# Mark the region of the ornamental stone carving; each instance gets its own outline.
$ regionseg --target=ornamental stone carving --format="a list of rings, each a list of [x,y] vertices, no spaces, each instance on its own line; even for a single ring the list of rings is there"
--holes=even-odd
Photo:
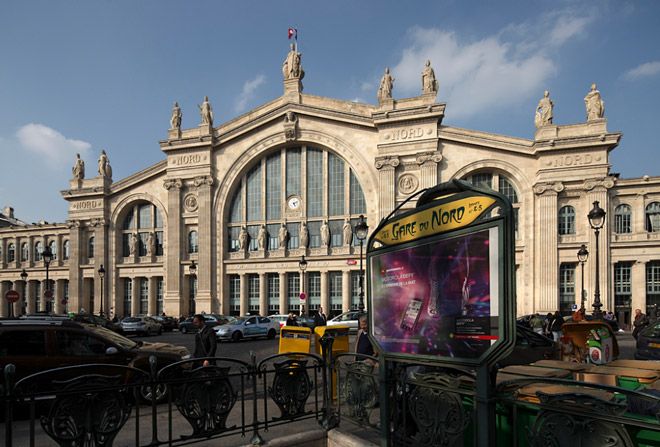
[[[195,194],[191,193],[186,195],[183,202],[184,206],[184,209],[188,212],[193,212],[197,211],[198,207],[198,202],[197,197]]]
[[[205,186],[209,186],[213,185],[213,177],[209,176],[199,176],[195,178],[193,182],[194,186],[198,188],[199,187],[203,185]]]
[[[177,101],[176,103],[175,101],[172,111],[170,123],[170,129],[177,130],[179,130],[181,126],[182,118],[182,113],[180,108]]]
[[[175,178],[177,179],[168,179],[164,181],[163,186],[166,190],[169,190],[173,188],[176,189],[181,189],[183,185],[183,183],[181,179]]]
[[[597,89],[595,83],[593,83],[589,92],[584,99],[586,110],[587,117],[587,121],[590,121],[603,118],[604,116],[604,102],[601,97],[600,93]]]
[[[443,158],[442,154],[438,152],[426,152],[428,153],[424,153],[417,155],[416,160],[417,164],[421,165],[428,162],[432,162],[439,163]]]
[[[286,57],[282,67],[283,76],[284,80],[295,79],[303,80],[305,73],[302,67],[301,60],[301,54],[297,50],[297,45],[292,43],[290,46],[290,50]]]
[[[392,94],[394,78],[390,74],[389,68],[386,68],[384,74],[381,79],[379,88],[378,93],[378,101],[381,102],[392,99]]]
[[[553,111],[554,103],[550,100],[549,95],[549,91],[546,90],[544,93],[544,97],[540,100],[537,106],[535,114],[535,126],[538,128],[548,125],[552,124],[553,116]]]
[[[106,225],[107,223],[105,219],[103,218],[92,218],[94,219],[90,219],[89,226],[92,227],[101,227]]]
[[[284,127],[285,139],[288,141],[297,140],[297,130],[298,118],[294,112],[290,111],[286,113],[284,121]]]
[[[607,189],[611,189],[615,183],[614,179],[611,177],[607,177],[603,179],[590,179],[586,180],[583,184],[583,190],[589,191],[595,188],[600,187]]]
[[[434,71],[431,65],[430,60],[427,60],[424,69],[422,73],[422,94],[434,94],[438,92],[438,82],[436,79]]]
[[[67,220],[66,223],[67,228],[70,229],[76,229],[81,227],[81,221],[79,220]]]
[[[80,158],[80,154],[76,154],[76,159],[74,167],[72,169],[73,178],[77,180],[81,180],[84,179],[85,173],[85,166],[84,161]]]
[[[555,192],[553,193],[558,193],[562,192],[565,188],[562,182],[556,182],[552,184],[545,183],[541,183],[534,185],[533,190],[535,194],[540,195],[548,191]]]
[[[406,194],[410,194],[417,190],[419,185],[419,181],[415,175],[408,173],[402,175],[399,179],[398,184],[398,188],[401,193]]]
[[[389,156],[387,157],[380,157],[376,158],[375,165],[376,169],[381,170],[379,169],[386,168],[393,169],[399,166],[400,162],[399,158],[395,156]]]

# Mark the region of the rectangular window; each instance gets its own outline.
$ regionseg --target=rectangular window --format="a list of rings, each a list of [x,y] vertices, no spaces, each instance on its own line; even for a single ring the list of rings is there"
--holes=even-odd
[[[647,308],[647,315],[650,306],[656,305],[660,306],[660,261],[655,261],[647,264],[646,269],[646,284],[647,294],[646,298]]]
[[[351,302],[350,307],[352,311],[359,308],[360,284],[360,271],[351,271]]]
[[[156,311],[157,315],[162,315],[164,308],[163,302],[164,290],[164,279],[160,276],[156,281],[156,287],[157,285],[156,294],[156,307],[157,307]]]
[[[135,217],[132,209],[131,212],[125,217],[124,222],[123,229],[125,230],[129,230],[135,228]]]
[[[154,206],[155,218],[155,228],[163,228],[163,220],[162,215],[156,206],[155,208]]]
[[[320,307],[321,301],[321,276],[320,272],[309,272],[304,275],[308,286],[307,288],[308,302],[309,310],[316,310]]]
[[[156,256],[162,256],[164,253],[163,247],[164,243],[164,233],[161,231],[157,231],[156,233],[155,231],[156,239]]]
[[[330,309],[331,313],[340,313],[342,309],[342,272],[328,272],[329,285]]]
[[[143,205],[139,207],[138,214],[138,228],[142,229],[143,228],[152,228],[151,217],[153,206],[151,205]]]
[[[146,278],[142,278],[139,280],[140,284],[140,291],[139,289],[140,303],[139,310],[140,314],[144,315],[148,314],[148,300],[149,296],[148,279]]]
[[[623,234],[624,233],[631,233],[631,214],[615,214],[615,233]]]
[[[355,215],[362,214],[366,214],[366,204],[361,186],[357,178],[352,170],[350,170],[350,214]]]
[[[299,273],[295,273],[289,272],[287,275],[287,282],[288,280],[287,288],[289,307],[289,312],[296,312],[300,310],[300,302],[299,295],[301,291],[300,286],[300,277]]]
[[[238,189],[234,197],[231,208],[230,219],[231,223],[237,223],[243,221],[242,197],[242,190]]]
[[[270,273],[267,275],[268,287],[268,308],[269,314],[274,314],[279,313],[280,305],[279,307],[280,288],[279,273]]]
[[[321,221],[315,221],[313,222],[308,222],[309,242],[309,248],[316,248],[321,247],[321,238],[320,233]]]
[[[235,252],[240,250],[240,246],[239,239],[241,228],[237,226],[230,228],[228,234],[229,232],[229,251],[231,252]]]
[[[65,302],[64,306],[63,307],[63,312],[68,314],[69,310],[68,306],[69,294],[69,280],[64,280],[63,283],[63,298]]]
[[[130,243],[131,233],[123,233],[122,236],[122,247],[123,257],[126,257],[130,256]]]
[[[229,276],[229,297],[230,315],[236,316],[240,314],[240,291],[241,285],[240,280],[240,276],[235,274]]]
[[[343,160],[332,153],[328,153],[328,197],[329,215],[333,216],[338,215],[342,215],[345,213],[344,204],[344,170],[345,164]]]
[[[288,249],[298,249],[300,241],[299,240],[299,223],[287,223],[287,227],[289,234]]]
[[[560,299],[559,308],[562,313],[570,313],[574,304],[576,303],[575,288],[575,264],[560,264],[559,293],[559,297]]]
[[[254,251],[258,250],[258,236],[259,228],[261,228],[257,225],[251,225],[253,226],[248,226],[247,231],[248,231],[249,239],[249,243],[248,247],[249,251]]]
[[[42,285],[40,281],[38,281],[34,283],[35,285],[34,289],[35,297],[35,310],[40,312],[41,308]]]
[[[481,174],[476,174],[471,177],[471,182],[473,185],[478,187],[492,189],[492,174],[488,173],[479,173]]]
[[[133,284],[132,279],[128,278],[124,278],[124,295],[123,299],[124,311],[124,316],[131,316],[132,302],[132,292]]]
[[[149,233],[145,232],[141,232],[140,234],[139,232],[139,256],[146,256],[147,254],[147,250]]]
[[[266,163],[266,219],[279,219],[281,215],[281,210],[282,206],[281,201],[281,182],[282,177],[281,170],[281,159],[280,152],[267,158]]]
[[[262,220],[261,189],[261,165],[257,164],[247,175],[247,221],[253,221]]]
[[[301,152],[300,148],[286,150],[286,196],[288,197],[292,195],[301,195]]]
[[[310,217],[318,217],[323,215],[323,153],[321,150],[309,148],[307,151],[307,170],[306,174],[307,186],[307,215]]]
[[[631,265],[628,263],[616,263],[614,267],[614,279],[615,301],[615,306],[630,306],[631,300]]]
[[[188,276],[189,280],[189,288],[190,292],[189,299],[189,308],[192,313],[196,313],[196,299],[198,288],[198,281],[196,276]]]
[[[330,237],[331,235],[330,245],[333,247],[339,247],[343,245],[343,226],[344,222],[341,220],[330,220],[329,223]]]
[[[275,250],[279,248],[279,232],[280,224],[267,224],[268,243],[267,248],[269,250]]]
[[[255,274],[249,274],[248,277],[248,310],[251,312],[260,312],[259,294],[260,284],[259,280],[260,280],[259,276]]]

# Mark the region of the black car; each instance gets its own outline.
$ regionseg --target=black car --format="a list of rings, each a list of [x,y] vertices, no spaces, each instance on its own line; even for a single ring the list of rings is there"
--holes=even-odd
[[[103,316],[90,314],[76,314],[71,317],[73,321],[95,325],[103,327],[117,333],[122,333],[122,328],[120,324],[116,323],[109,319]]]
[[[179,325],[177,319],[174,318],[169,316],[153,316],[151,317],[160,323],[161,323],[162,329],[164,331],[172,331],[177,328],[178,328]]]
[[[221,315],[211,314],[204,314],[205,325],[212,327],[227,323],[231,317]],[[196,329],[193,324],[193,317],[189,317],[178,325],[180,333],[190,333],[196,331]]]
[[[636,349],[633,357],[638,360],[660,360],[660,321],[654,321],[650,325],[639,332],[636,344]]]
[[[516,342],[513,351],[510,355],[499,362],[500,367],[512,365],[523,365],[546,359],[555,359],[558,355],[558,349],[553,340],[543,335],[537,333],[523,324],[517,322],[516,329]]]

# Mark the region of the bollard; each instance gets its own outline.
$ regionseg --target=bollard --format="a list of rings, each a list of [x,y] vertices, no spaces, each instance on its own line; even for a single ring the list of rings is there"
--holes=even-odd
[[[264,440],[259,433],[258,413],[257,402],[257,374],[256,355],[254,351],[250,351],[250,368],[252,373],[253,397],[253,434],[250,443],[253,445],[260,445],[264,444]]]
[[[333,410],[332,403],[332,398],[333,380],[332,369],[334,365],[334,360],[332,354],[332,347],[334,340],[333,336],[326,334],[319,340],[321,344],[323,360],[324,360],[323,371],[323,385],[324,418],[319,423],[325,430],[330,430],[338,426],[338,414]]]

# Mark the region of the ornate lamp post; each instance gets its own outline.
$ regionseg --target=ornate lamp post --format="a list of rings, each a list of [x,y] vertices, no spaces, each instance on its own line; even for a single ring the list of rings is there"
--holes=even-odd
[[[588,258],[589,253],[587,249],[585,244],[582,244],[578,252],[577,253],[577,257],[580,263],[581,267],[581,309],[585,309],[586,291],[584,285],[584,265]]]
[[[359,303],[358,308],[360,312],[363,312],[365,308],[364,301],[364,282],[363,259],[363,243],[367,236],[368,232],[368,225],[367,225],[363,215],[360,215],[359,220],[355,227],[355,233],[360,243],[360,266],[359,299]]]
[[[28,274],[25,269],[22,269],[20,276],[23,282],[23,298],[21,307],[22,307],[21,311],[23,315],[24,314],[26,313],[27,301],[26,292],[27,294],[27,282]]]
[[[595,258],[596,266],[595,287],[593,309],[594,307],[593,315],[594,319],[602,319],[602,313],[601,309],[602,305],[600,298],[599,269],[599,233],[605,222],[606,211],[599,207],[599,201],[593,201],[594,208],[588,213],[589,224],[595,233],[596,248],[595,252],[596,260]]]
[[[189,266],[189,272],[192,279],[191,284],[191,294],[193,293],[192,286],[194,285],[194,281],[196,277],[197,270],[197,266],[194,260],[193,259],[191,263]],[[192,309],[190,309],[193,315],[196,313],[196,306],[195,301],[196,297],[192,295],[191,305],[192,303]]]
[[[299,262],[299,266],[301,273],[301,298],[305,295],[304,278],[304,274],[308,263],[303,254]],[[303,298],[301,301],[301,307],[300,312],[302,318],[303,315],[307,316],[308,306],[305,306]]]
[[[104,316],[104,291],[103,282],[105,274],[105,270],[103,265],[102,263],[98,270],[98,272],[100,280],[101,289],[100,300],[101,301],[100,306],[100,310],[99,314],[100,316]]]
[[[42,253],[42,256],[46,270],[46,290],[44,294],[46,301],[46,310],[49,315],[52,311],[52,302],[50,290],[49,273],[49,265],[53,258],[53,254],[50,249],[50,248],[47,244]]]

